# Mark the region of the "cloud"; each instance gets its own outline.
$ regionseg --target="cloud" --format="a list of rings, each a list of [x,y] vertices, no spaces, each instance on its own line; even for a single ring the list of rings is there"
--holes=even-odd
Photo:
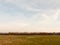
[[[58,29],[59,31],[60,27],[59,29],[60,25],[60,17],[59,19],[60,15],[60,5],[59,7],[60,1],[58,0],[47,0],[49,1],[45,0],[0,0],[1,4],[0,2],[0,25],[1,29],[0,27],[1,31],[6,31],[4,32],[8,31],[6,32],[13,31],[19,31],[17,32],[22,31],[27,32],[25,31],[32,32],[30,31],[34,32],[32,31],[39,31],[37,32],[42,31],[53,31],[51,30],[55,31],[54,30],[56,31]]]
[[[5,3],[10,3],[15,5],[20,8],[24,10],[33,11],[40,11],[42,9],[55,9],[60,8],[59,3],[60,5],[60,1],[58,0],[47,0],[49,1],[45,0],[3,0],[5,1],[1,1]]]
[[[31,31],[36,31],[37,30],[39,32],[39,31],[50,31],[50,27],[52,29],[53,26],[53,30],[55,26],[58,29],[57,27],[60,27],[60,24],[58,23],[59,21],[56,21],[59,16],[58,16],[59,15],[59,10],[57,9],[57,11],[56,10],[52,11],[53,9],[52,10],[46,10],[46,12],[44,11],[44,13],[39,12],[33,15],[32,15],[32,17],[30,17],[30,19],[25,17],[25,16],[22,16],[20,17],[20,15],[25,15],[21,13],[18,14],[18,16],[10,16],[10,14],[9,13],[4,13],[4,12],[0,13],[1,16],[0,17],[4,17],[2,19],[5,19],[1,21],[1,22],[5,20],[6,23],[0,23],[1,28],[0,28],[2,31],[5,30],[9,32],[9,31],[28,31],[29,32],[30,31],[31,32]],[[6,20],[9,20],[10,19],[12,21],[6,22]],[[57,18],[55,16],[56,12],[58,15],[56,15],[57,16]],[[52,13],[52,16],[51,13]],[[4,15],[6,15],[4,16]],[[43,28],[45,28],[43,29]],[[47,29],[47,28],[49,28]],[[16,14],[17,15],[17,14]],[[45,30],[44,30],[45,29]],[[54,30],[53,31],[54,31]]]

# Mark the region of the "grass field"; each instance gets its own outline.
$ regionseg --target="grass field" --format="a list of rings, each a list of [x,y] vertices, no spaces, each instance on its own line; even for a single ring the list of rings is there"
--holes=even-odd
[[[47,35],[43,36],[39,35],[14,35],[16,36],[12,35],[0,35],[0,45],[60,45],[60,36],[56,35],[55,36],[53,35],[49,35],[51,36]]]

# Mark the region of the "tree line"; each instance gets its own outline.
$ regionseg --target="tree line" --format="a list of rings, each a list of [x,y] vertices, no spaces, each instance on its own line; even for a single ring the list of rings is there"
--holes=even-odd
[[[60,32],[56,33],[54,32],[50,33],[46,32],[33,32],[27,33],[29,32],[22,32],[24,33],[20,32],[21,33],[15,32],[10,32],[8,33],[0,33],[0,35],[60,35]]]

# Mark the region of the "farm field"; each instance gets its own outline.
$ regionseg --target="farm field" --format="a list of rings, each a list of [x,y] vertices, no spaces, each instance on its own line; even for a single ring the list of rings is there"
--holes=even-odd
[[[0,35],[0,45],[60,45],[60,36],[58,35]]]

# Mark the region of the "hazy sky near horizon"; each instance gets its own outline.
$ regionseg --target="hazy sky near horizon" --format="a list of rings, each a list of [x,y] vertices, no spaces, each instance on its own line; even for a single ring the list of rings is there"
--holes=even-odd
[[[60,32],[60,0],[0,0],[0,32]]]

